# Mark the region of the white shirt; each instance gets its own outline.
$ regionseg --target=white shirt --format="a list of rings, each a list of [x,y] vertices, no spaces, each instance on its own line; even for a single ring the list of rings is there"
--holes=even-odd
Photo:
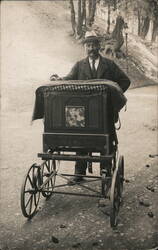
[[[99,56],[96,60],[95,58],[95,69],[97,70],[100,60],[100,58]],[[91,69],[92,69],[92,61],[94,61],[90,58],[89,57],[89,61]]]

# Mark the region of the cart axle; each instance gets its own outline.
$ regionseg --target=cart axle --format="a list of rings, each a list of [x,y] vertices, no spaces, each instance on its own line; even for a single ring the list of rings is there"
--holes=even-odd
[[[38,153],[38,157],[42,158],[44,160],[49,160],[47,159],[52,160],[50,159],[55,160],[71,161],[84,160],[90,162],[100,162],[112,159],[114,156],[113,154],[104,156],[87,156],[71,155],[66,154],[64,155],[65,154],[60,155],[56,154],[42,153]]]

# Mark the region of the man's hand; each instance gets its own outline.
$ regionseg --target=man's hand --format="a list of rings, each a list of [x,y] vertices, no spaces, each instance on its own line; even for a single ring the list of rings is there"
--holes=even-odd
[[[50,81],[62,80],[63,79],[56,74],[54,74],[50,77]]]

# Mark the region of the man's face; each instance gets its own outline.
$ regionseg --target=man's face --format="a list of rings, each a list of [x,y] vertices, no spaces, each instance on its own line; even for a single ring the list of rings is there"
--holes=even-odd
[[[98,58],[99,54],[100,45],[98,41],[89,41],[91,42],[87,42],[85,45],[85,49],[87,54],[91,59],[95,59]]]

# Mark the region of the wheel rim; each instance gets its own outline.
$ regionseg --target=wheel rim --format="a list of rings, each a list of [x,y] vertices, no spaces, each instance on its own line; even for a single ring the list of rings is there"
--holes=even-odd
[[[112,181],[110,193],[110,201],[111,205],[110,216],[110,221],[111,227],[116,227],[118,222],[118,216],[120,204],[120,181],[118,172],[118,168],[117,167],[114,171],[112,179]]]
[[[38,204],[39,203],[40,193],[38,189],[38,168],[36,164],[33,164],[30,168],[26,176],[22,185],[21,192],[21,208],[22,212],[25,217],[30,218],[36,213]]]
[[[124,176],[124,157],[122,156],[120,156],[118,164],[118,168],[120,179],[120,197],[122,197],[123,190]]]
[[[41,171],[42,183],[44,183],[51,174],[56,171],[56,165],[55,160],[46,160],[48,161],[44,161],[42,167]],[[43,189],[42,194],[44,197],[49,198],[52,194],[55,184],[56,179],[56,175],[54,175],[48,182],[48,183],[44,185]]]

